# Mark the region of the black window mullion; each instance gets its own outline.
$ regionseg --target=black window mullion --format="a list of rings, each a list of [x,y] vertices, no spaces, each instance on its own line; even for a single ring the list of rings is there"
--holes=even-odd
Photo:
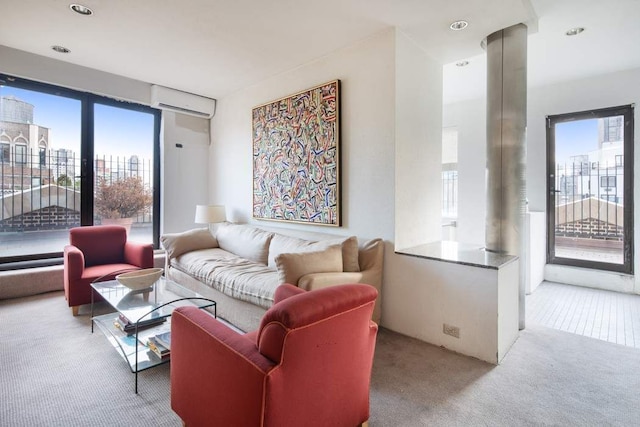
[[[94,106],[87,95],[82,99],[81,116],[82,114],[81,135],[80,173],[81,185],[81,225],[93,225],[94,180]]]

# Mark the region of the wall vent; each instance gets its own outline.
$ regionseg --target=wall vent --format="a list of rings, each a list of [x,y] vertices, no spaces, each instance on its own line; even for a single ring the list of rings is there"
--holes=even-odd
[[[156,108],[194,116],[204,118],[211,118],[215,113],[216,103],[215,99],[209,98],[156,85],[152,85],[151,90],[151,106]]]

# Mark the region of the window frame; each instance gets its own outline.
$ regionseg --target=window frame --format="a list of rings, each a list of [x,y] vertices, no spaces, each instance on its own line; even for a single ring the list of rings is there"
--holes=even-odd
[[[94,155],[94,105],[99,104],[152,114],[154,118],[153,143],[153,207],[153,219],[152,223],[153,245],[155,249],[159,249],[160,220],[161,222],[160,197],[161,165],[160,156],[161,111],[149,106],[67,88],[47,83],[38,82],[0,73],[0,85],[1,85],[73,99],[81,102],[81,134],[80,138],[81,184],[80,221],[83,226],[93,225],[94,179],[93,161]],[[37,265],[53,265],[62,263],[63,251],[52,253],[44,253],[5,257],[0,257],[0,271]]]

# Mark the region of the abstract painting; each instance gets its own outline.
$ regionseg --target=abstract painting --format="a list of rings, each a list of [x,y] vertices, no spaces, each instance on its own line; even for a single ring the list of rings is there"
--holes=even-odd
[[[252,111],[253,167],[253,218],[262,219],[336,226],[340,226],[339,109],[339,80],[335,80],[289,96],[255,107]]]

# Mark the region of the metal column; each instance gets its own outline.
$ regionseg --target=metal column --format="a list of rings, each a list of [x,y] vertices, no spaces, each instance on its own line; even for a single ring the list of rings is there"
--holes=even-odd
[[[519,256],[521,260],[519,291],[519,329],[525,329],[525,292],[524,269],[522,263],[526,192],[525,182],[526,162],[526,110],[527,28],[524,24],[519,24],[491,34],[486,40],[487,60],[487,194],[486,247],[489,251]]]

